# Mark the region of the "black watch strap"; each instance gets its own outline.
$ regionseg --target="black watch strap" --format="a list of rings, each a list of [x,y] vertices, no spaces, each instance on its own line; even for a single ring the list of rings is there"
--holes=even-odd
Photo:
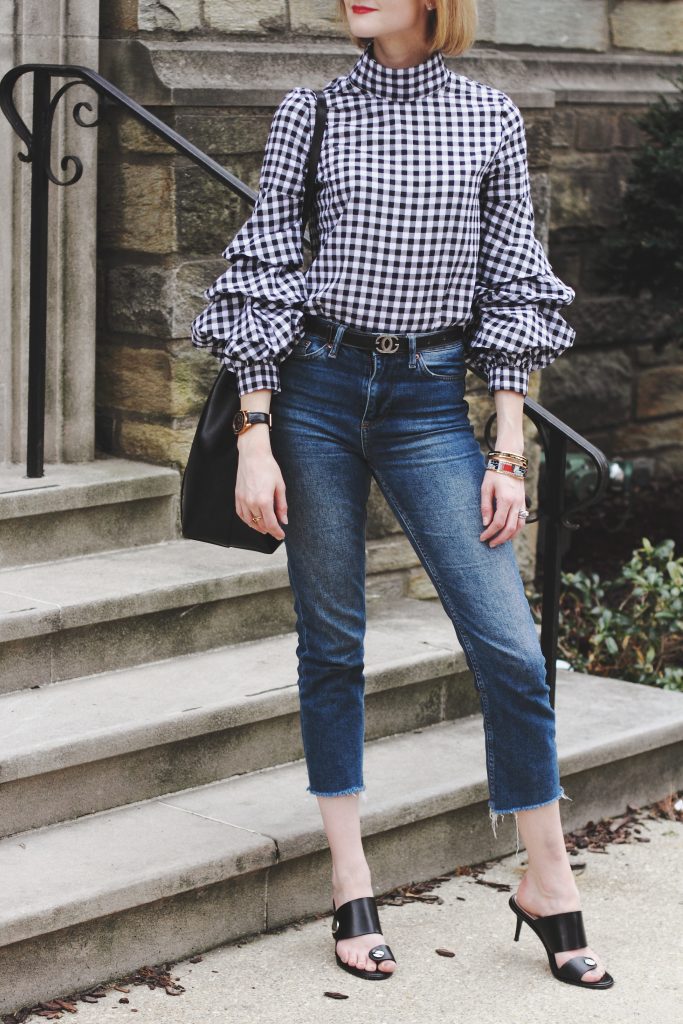
[[[270,428],[272,425],[272,414],[269,412],[258,411],[240,410],[235,415],[233,419],[233,430],[236,435],[242,432],[248,422],[249,426],[256,423],[266,423]]]

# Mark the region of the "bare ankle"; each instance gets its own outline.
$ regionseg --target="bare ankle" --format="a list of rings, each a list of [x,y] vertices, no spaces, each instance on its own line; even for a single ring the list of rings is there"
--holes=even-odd
[[[366,860],[362,860],[353,862],[347,862],[338,865],[334,863],[332,875],[334,885],[341,887],[349,883],[358,884],[369,883],[371,879],[371,872]]]
[[[539,874],[529,868],[527,872],[527,885],[531,886],[542,898],[549,900],[557,900],[570,897],[578,898],[579,894],[578,888],[571,872],[571,868],[567,865],[568,870],[562,870],[561,864],[555,871],[544,870],[543,874]]]

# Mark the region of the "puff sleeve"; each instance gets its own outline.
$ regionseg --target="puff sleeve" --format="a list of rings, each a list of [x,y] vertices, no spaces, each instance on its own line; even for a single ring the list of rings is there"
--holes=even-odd
[[[530,189],[525,130],[522,113],[506,93],[501,93],[503,104],[501,141],[485,172],[480,193],[480,241],[472,320],[468,329],[468,365],[486,374],[489,395],[503,388],[527,394],[530,371],[546,366],[573,344],[576,332],[560,315],[559,309],[573,301],[576,292],[555,275],[541,243],[534,234],[534,214]]]
[[[206,347],[237,375],[237,387],[240,395],[262,388],[281,391],[278,362],[286,358],[304,332],[302,305],[306,297],[305,276],[303,270],[303,234],[301,222],[305,182],[305,174],[315,110],[315,92],[298,86],[287,93],[276,110],[272,120],[260,174],[258,195],[250,217],[222,253],[231,264],[203,294],[209,305],[192,321],[192,344],[196,347]]]

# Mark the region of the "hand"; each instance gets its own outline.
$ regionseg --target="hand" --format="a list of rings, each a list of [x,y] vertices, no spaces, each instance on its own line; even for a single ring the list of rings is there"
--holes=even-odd
[[[495,535],[495,538],[488,546],[492,548],[513,538],[524,527],[525,519],[518,516],[518,510],[526,507],[525,498],[525,483],[523,479],[491,470],[485,470],[481,491],[481,508],[482,518],[485,528],[480,535],[480,540],[485,542]],[[496,510],[493,515],[493,501],[494,497]]]
[[[278,521],[288,524],[284,481],[279,466],[273,456],[270,446],[269,429],[267,425],[255,424],[237,439],[239,456],[235,492],[236,513],[248,526],[264,534],[269,534],[281,541],[285,535]],[[252,516],[263,516],[257,522],[253,522]]]

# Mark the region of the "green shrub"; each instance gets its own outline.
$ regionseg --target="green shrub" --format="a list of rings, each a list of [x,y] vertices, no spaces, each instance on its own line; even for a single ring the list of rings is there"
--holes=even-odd
[[[621,219],[617,226],[608,230],[602,238],[603,257],[599,262],[607,283],[623,293],[636,293],[642,288],[647,288],[661,300],[679,300],[683,295],[683,174],[683,69],[672,77],[665,75],[679,91],[670,97],[664,94],[634,121],[644,131],[645,139],[634,155],[626,190],[621,202]]]
[[[642,546],[633,551],[630,561],[623,566],[615,579],[603,581],[597,573],[588,574],[581,571],[561,574],[558,654],[577,671],[627,680],[683,692],[683,558],[674,559],[674,540],[666,540],[655,546],[646,538],[642,538]],[[532,588],[527,588],[527,595],[535,620],[540,623],[541,594]]]

